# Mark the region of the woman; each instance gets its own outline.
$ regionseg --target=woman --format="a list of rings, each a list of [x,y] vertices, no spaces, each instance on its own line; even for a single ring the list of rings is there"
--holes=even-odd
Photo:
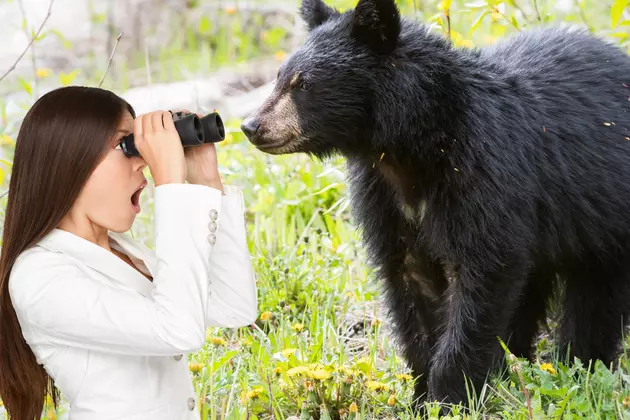
[[[58,402],[58,389],[70,403],[70,420],[127,419],[199,419],[198,404],[187,364],[186,354],[203,348],[207,326],[238,327],[252,323],[257,317],[256,289],[245,233],[241,192],[235,187],[223,186],[218,172],[215,145],[209,144],[184,150],[169,112],[156,112],[136,117],[131,106],[109,91],[86,87],[64,87],[41,96],[25,117],[17,140],[6,215],[0,266],[0,396],[12,420],[40,419],[47,392]],[[155,182],[155,252],[125,236],[140,209],[139,197],[146,184],[142,171],[147,165]],[[126,157],[119,146],[122,137],[132,132],[141,157]]]

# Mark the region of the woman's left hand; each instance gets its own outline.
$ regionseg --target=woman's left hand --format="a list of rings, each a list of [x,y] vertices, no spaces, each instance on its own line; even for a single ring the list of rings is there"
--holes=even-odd
[[[189,147],[184,148],[184,152],[187,168],[187,181],[192,184],[202,184],[219,190],[223,193],[223,187],[220,175],[218,171],[218,163],[215,143],[205,143],[199,146]],[[201,119],[203,115],[196,113]],[[191,112],[187,110],[182,110],[186,113]]]

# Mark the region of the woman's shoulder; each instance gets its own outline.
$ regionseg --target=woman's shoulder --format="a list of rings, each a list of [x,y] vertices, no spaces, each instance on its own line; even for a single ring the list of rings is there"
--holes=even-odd
[[[69,256],[62,253],[47,249],[36,244],[32,247],[22,252],[17,258],[11,270],[9,277],[9,292],[15,305],[27,298],[30,294],[35,293],[47,282],[59,276],[60,273],[67,272],[71,272],[79,269],[79,267],[74,259]]]

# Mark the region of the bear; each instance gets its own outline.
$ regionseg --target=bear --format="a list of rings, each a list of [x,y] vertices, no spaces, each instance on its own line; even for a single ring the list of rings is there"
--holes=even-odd
[[[510,35],[492,45],[470,48],[458,47],[424,23],[402,16],[394,0],[359,0],[354,8],[341,12],[319,0],[302,0],[299,11],[308,28],[305,40],[280,65],[273,90],[256,111],[242,121],[241,129],[256,150],[273,155],[303,153],[319,160],[341,155],[345,160],[352,213],[383,291],[401,350],[416,380],[414,398],[419,404],[426,400],[466,405],[469,385],[478,394],[490,375],[505,368],[506,356],[500,338],[514,355],[532,359],[534,337],[549,315],[549,301],[555,298],[561,307],[554,339],[561,356],[611,363],[615,360],[630,313],[630,56],[618,46],[581,28],[545,24]]]

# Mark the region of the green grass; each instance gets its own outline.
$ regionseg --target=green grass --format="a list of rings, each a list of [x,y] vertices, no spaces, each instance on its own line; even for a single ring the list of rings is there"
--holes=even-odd
[[[209,329],[206,348],[190,357],[189,366],[193,374],[203,419],[282,419],[294,416],[301,418],[412,418],[409,409],[414,384],[392,338],[378,283],[367,265],[359,233],[350,218],[342,159],[320,162],[301,155],[271,157],[255,150],[239,132],[239,122],[224,115],[231,136],[219,146],[219,160],[225,183],[245,185],[249,244],[258,280],[260,318],[253,326],[236,329]],[[630,416],[630,380],[627,357],[623,354],[614,370],[597,362],[591,372],[586,361],[563,362],[554,352],[553,342],[544,331],[538,344],[538,360],[531,364],[505,353],[510,366],[504,379],[492,379],[479,395],[471,396],[471,409],[454,407],[450,419],[496,418],[515,419],[540,418],[624,418]],[[482,1],[466,10],[463,1],[448,2],[400,0],[402,12],[436,24],[436,31],[448,31],[448,20],[454,43],[465,46],[486,44],[537,22],[586,22],[593,30],[617,40],[629,49],[630,21],[611,22],[619,7],[611,2],[581,1],[562,14],[553,9],[557,2],[537,0],[538,12],[533,11],[533,1]],[[153,81],[172,81],[194,74],[203,74],[227,64],[285,51],[289,45],[286,30],[267,26],[257,17],[251,17],[254,26],[241,25],[239,11],[224,11],[221,26],[213,27],[201,18],[178,33],[174,27],[172,42],[152,52],[151,67]],[[0,136],[7,161],[0,163],[0,185],[7,188],[13,144],[21,116],[6,117],[3,111]],[[131,85],[131,71],[142,73],[146,64],[143,50],[130,62],[115,62],[115,70],[104,86],[120,92]],[[135,239],[153,245],[152,188],[143,194],[143,210],[132,230]],[[65,83],[97,83],[102,73],[78,72],[75,80],[65,75]],[[328,2],[342,8],[354,6],[354,1],[340,0]],[[429,404],[428,411],[437,420],[438,404]],[[63,412],[48,412],[43,418],[52,420]]]

